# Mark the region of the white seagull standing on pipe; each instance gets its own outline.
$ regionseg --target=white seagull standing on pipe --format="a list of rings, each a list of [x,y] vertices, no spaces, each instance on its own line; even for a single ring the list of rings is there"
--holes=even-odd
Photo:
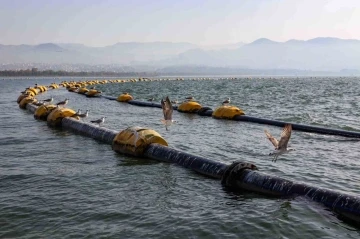
[[[278,156],[285,153],[296,149],[288,148],[287,146],[291,136],[292,128],[291,124],[286,124],[284,127],[282,132],[281,135],[280,141],[279,141],[275,138],[265,129],[265,133],[267,137],[274,146],[275,147],[275,151],[274,152],[269,154],[269,155],[274,156],[273,160],[271,161],[276,162],[278,157]]]
[[[101,117],[100,119],[96,120],[89,121],[92,123],[98,124],[99,126],[103,123],[104,123],[106,117]]]
[[[175,121],[172,120],[173,108],[170,100],[168,96],[167,96],[165,100],[165,102],[162,98],[161,103],[164,116],[164,120],[162,120],[162,123],[164,123],[167,131],[169,126]]]
[[[62,106],[63,107],[67,104],[68,104],[69,99],[66,98],[65,100],[57,103],[56,105],[58,106]]]

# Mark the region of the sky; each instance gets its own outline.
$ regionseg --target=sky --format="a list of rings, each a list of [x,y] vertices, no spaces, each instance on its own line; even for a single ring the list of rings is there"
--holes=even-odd
[[[218,45],[242,42],[249,43],[259,38],[268,38],[275,41],[286,41],[290,39],[306,40],[317,37],[336,37],[346,39],[360,39],[360,0],[177,0],[67,0],[0,0],[0,44],[11,45],[25,44],[56,43],[78,43],[90,46],[105,46],[114,44],[118,42],[187,42],[200,45]]]

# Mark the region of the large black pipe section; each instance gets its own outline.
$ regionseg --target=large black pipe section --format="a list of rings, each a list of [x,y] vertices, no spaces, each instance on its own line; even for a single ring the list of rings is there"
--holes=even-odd
[[[267,175],[252,169],[257,169],[254,165],[246,163],[236,162],[230,165],[179,151],[174,149],[157,144],[151,144],[146,150],[144,155],[152,159],[170,163],[174,163],[193,170],[198,173],[214,178],[221,179],[223,185],[234,190],[245,190],[258,193],[269,196],[284,197],[288,197],[303,196],[316,202],[320,203],[338,213],[345,218],[355,222],[360,223],[360,198],[352,195],[347,194],[294,182],[274,176]]]
[[[360,138],[360,132],[349,131],[343,130],[331,129],[313,126],[299,124],[293,123],[289,123],[292,124],[292,129],[294,130],[306,132],[323,134],[328,135],[334,135],[353,138]],[[255,123],[271,125],[282,127],[286,124],[290,124],[287,122],[265,119],[243,115],[239,116],[235,116],[233,119],[237,121],[253,122]]]
[[[146,150],[145,149],[144,155],[151,159],[171,163],[175,163],[184,167],[189,168],[201,174],[214,178],[220,179],[224,173],[228,165],[198,156],[193,155],[186,153],[158,144],[150,144]]]
[[[253,171],[245,168],[241,173],[236,175],[233,179],[230,186],[234,188],[247,190],[271,196],[303,196],[316,202],[321,203],[347,219],[360,224],[360,198],[349,194],[329,190],[294,182],[274,176],[264,174],[257,171]]]
[[[26,109],[32,113],[36,113],[35,112],[38,107],[39,106],[34,105],[34,104],[29,103],[27,104],[26,105]]]
[[[113,141],[113,140],[118,133],[117,131],[112,130],[97,126],[97,125],[79,121],[79,120],[72,118],[68,117],[64,117],[61,122],[62,128],[70,130],[100,141],[111,145]]]
[[[146,102],[135,100],[131,100],[126,103],[128,103],[132,105],[147,107],[163,108],[162,107],[160,103],[150,102]]]

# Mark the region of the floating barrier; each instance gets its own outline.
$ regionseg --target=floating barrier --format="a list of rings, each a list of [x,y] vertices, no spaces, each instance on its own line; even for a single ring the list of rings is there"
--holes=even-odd
[[[179,112],[196,113],[202,116],[214,117],[214,118],[248,122],[263,124],[271,125],[281,127],[283,127],[287,124],[292,124],[292,129],[296,131],[315,133],[329,135],[333,135],[354,138],[360,138],[360,132],[343,130],[326,128],[293,123],[268,119],[264,119],[256,117],[244,115],[245,113],[240,109],[236,107],[232,106],[224,106],[217,108],[222,110],[218,112],[214,111],[209,107],[196,107],[195,109],[185,110],[181,110],[181,104],[179,107],[173,106],[175,110],[178,110]],[[150,102],[144,102],[135,100],[131,100],[126,103],[138,106],[150,107],[161,108],[161,105],[156,103]],[[112,100],[116,100],[116,97],[106,96],[102,95],[101,97]],[[225,111],[224,109],[230,109]]]
[[[321,204],[329,208],[344,218],[360,225],[360,197],[348,194],[295,182],[278,177],[269,175],[259,172],[257,168],[254,164],[243,162],[236,162],[229,164],[182,152],[167,146],[167,142],[155,131],[149,129],[137,127],[130,127],[119,133],[115,131],[80,121],[79,118],[72,118],[75,113],[73,110],[65,108],[56,108],[51,111],[47,118],[48,124],[51,120],[51,126],[62,126],[63,129],[71,130],[111,145],[114,150],[121,153],[144,157],[164,162],[174,163],[209,177],[221,180],[221,184],[225,187],[234,190],[243,190],[250,191],[269,196],[278,197],[292,197],[301,196]],[[243,115],[236,115],[231,119],[235,120],[271,124],[282,127],[285,123],[280,121],[271,121]],[[306,132],[325,132],[323,128],[293,124],[293,129],[302,130],[314,130]],[[26,109],[35,113],[39,107],[30,102],[25,104]],[[198,110],[204,114],[213,114],[212,109],[203,107]],[[338,131],[336,135],[340,135]]]

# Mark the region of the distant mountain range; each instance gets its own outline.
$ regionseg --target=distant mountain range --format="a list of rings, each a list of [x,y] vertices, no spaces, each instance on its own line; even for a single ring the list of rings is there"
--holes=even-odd
[[[117,64],[131,66],[149,66],[160,69],[179,66],[198,66],[251,69],[293,69],[317,71],[360,71],[360,41],[325,37],[321,37],[303,41],[294,39],[284,42],[277,42],[264,38],[259,39],[249,44],[241,43],[213,46],[200,46],[189,43],[151,42],[146,43],[134,42],[119,43],[103,47],[91,47],[80,44],[63,44],[47,43],[36,45],[0,45],[0,64],[13,63],[36,63],[59,64]]]

